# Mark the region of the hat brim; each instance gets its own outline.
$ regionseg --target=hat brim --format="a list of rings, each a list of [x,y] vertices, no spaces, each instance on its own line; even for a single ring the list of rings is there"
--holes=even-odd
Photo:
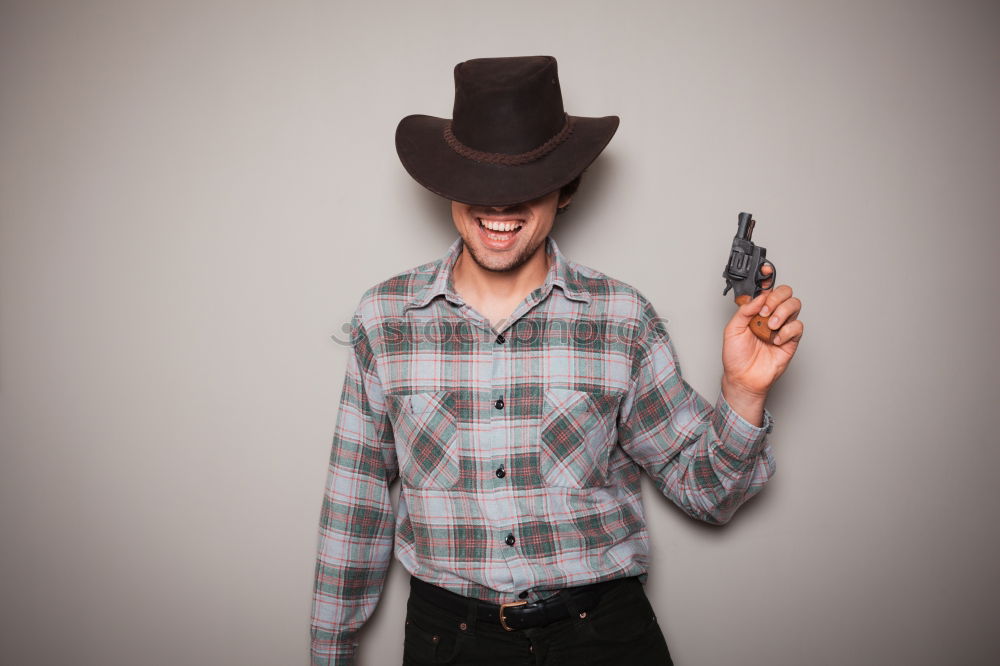
[[[444,130],[449,120],[425,115],[412,115],[401,119],[395,137],[397,153],[404,167],[416,181],[431,191],[447,199],[468,204],[498,206],[519,203],[539,198],[562,187],[582,173],[600,154],[614,135],[619,125],[618,115],[598,118],[573,116],[573,130],[567,139],[545,156],[523,165],[509,166],[484,163],[467,158],[455,152],[444,140]]]

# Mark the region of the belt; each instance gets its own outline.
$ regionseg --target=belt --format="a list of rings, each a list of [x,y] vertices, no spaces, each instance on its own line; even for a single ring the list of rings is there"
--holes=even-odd
[[[460,617],[466,617],[470,601],[475,604],[477,620],[482,623],[500,624],[507,631],[543,626],[570,616],[571,611],[567,603],[567,597],[572,596],[575,611],[583,614],[596,607],[602,595],[610,589],[631,580],[631,578],[620,578],[588,585],[563,589],[544,599],[532,602],[523,601],[501,604],[495,604],[471,599],[444,589],[411,576],[411,590],[414,595],[434,605],[447,610]]]

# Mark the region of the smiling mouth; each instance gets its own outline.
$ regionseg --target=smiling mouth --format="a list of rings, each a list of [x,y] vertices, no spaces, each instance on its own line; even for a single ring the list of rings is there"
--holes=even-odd
[[[480,228],[484,232],[487,237],[497,241],[504,241],[513,238],[521,229],[525,224],[523,220],[505,220],[485,219],[477,216],[477,221]]]

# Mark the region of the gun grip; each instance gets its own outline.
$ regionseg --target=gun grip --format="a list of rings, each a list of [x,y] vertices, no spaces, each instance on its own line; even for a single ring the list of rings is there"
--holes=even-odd
[[[750,329],[756,337],[769,344],[773,344],[774,337],[777,331],[770,329],[767,324],[767,318],[763,317],[759,315],[755,315],[752,319],[749,325]],[[736,297],[735,301],[737,305],[744,305],[752,300],[749,295],[745,294]]]

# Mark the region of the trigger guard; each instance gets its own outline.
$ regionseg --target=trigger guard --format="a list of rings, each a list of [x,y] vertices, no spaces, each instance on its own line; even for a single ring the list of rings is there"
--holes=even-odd
[[[763,290],[762,284],[766,281],[770,281],[771,283],[767,289],[771,289],[775,286],[777,273],[776,268],[773,263],[766,259],[758,270],[758,277],[757,282],[759,287]],[[772,273],[768,275],[762,274],[762,268],[769,265],[772,269]]]

